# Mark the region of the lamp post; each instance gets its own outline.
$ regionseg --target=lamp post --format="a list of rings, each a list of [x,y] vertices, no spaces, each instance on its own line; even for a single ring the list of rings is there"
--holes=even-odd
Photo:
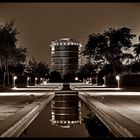
[[[105,86],[105,75],[103,78],[104,81],[103,86]]]
[[[40,82],[42,85],[43,81],[43,78],[40,78]]]
[[[30,78],[28,76],[27,78],[27,88],[29,86],[29,82]]]
[[[35,81],[35,86],[37,84],[37,80],[38,78],[36,76]]]
[[[116,78],[118,86],[119,89],[120,87],[120,76],[117,75]]]
[[[100,69],[99,67],[98,69],[96,69],[97,76],[96,77],[96,85],[98,85],[98,76]]]
[[[15,83],[16,78],[17,80],[17,76],[14,76],[13,79],[13,88],[16,88]]]

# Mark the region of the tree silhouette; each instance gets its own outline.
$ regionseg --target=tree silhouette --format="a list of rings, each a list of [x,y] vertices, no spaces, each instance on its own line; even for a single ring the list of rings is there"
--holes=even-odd
[[[133,45],[134,49],[134,53],[136,54],[136,58],[139,59],[136,61],[140,61],[140,35],[139,38],[138,43]]]
[[[4,69],[3,70],[6,74],[8,79],[7,80],[8,83],[7,83],[9,86],[9,65],[16,64],[14,63],[19,63],[25,61],[26,55],[26,47],[25,49],[19,48],[17,48],[17,46],[16,42],[18,41],[17,38],[17,34],[18,34],[20,33],[16,31],[18,30],[14,27],[14,21],[16,20],[13,20],[9,23],[1,24],[0,27],[0,51],[1,49],[0,54],[0,67]]]
[[[56,71],[51,71],[50,74],[50,82],[62,82],[62,78],[60,73]]]
[[[25,71],[26,75],[32,77],[32,79],[35,79],[35,77],[40,78],[46,78],[44,79],[49,78],[49,68],[48,64],[45,64],[47,63],[40,61],[41,62],[37,62],[37,61],[34,57],[30,60],[29,60],[28,64],[26,66]]]
[[[119,73],[117,70],[118,65],[121,65],[123,60],[126,59],[130,59],[133,57],[132,54],[125,53],[123,50],[128,50],[131,46],[132,48],[132,43],[131,41],[135,35],[131,33],[132,31],[133,30],[126,27],[124,27],[122,28],[117,29],[109,28],[108,30],[101,34],[100,33],[96,34],[91,34],[93,35],[88,36],[89,38],[84,50],[82,53],[87,56],[88,59],[92,62],[99,62],[100,65],[99,66],[101,69],[105,64],[109,64],[112,65],[114,73],[116,74]]]
[[[96,70],[98,66],[99,65],[95,65],[90,62],[85,63],[87,64],[82,65],[78,73],[77,72],[77,77],[78,75],[79,79],[83,80],[84,79],[93,77],[97,75]]]

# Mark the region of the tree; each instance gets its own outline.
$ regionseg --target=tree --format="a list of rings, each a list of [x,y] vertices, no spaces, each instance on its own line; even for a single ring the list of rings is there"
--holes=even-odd
[[[50,82],[62,82],[62,78],[60,73],[56,71],[51,71],[50,74]]]
[[[31,77],[34,78],[36,77],[41,78],[49,78],[49,67],[47,63],[46,65],[46,63],[41,61],[39,62],[38,63],[34,57],[30,60],[29,60],[28,64],[26,66],[25,71],[26,75]]]
[[[19,76],[24,74],[25,66],[25,64],[17,63],[19,64],[15,64],[9,65],[9,71],[10,73],[14,73],[15,75],[19,75]]]
[[[137,61],[140,61],[140,35],[139,38],[138,43],[133,45],[134,49],[134,52],[136,56]]]
[[[4,69],[2,70],[6,73],[7,77],[7,82],[8,82],[7,84],[9,85],[9,65],[16,64],[14,63],[19,63],[24,61],[26,56],[26,48],[22,49],[23,48],[17,48],[17,44],[16,44],[18,40],[17,39],[17,34],[18,34],[20,33],[16,31],[18,30],[14,27],[14,21],[16,20],[13,20],[9,23],[7,23],[0,25],[0,51],[1,49],[0,54],[0,67]],[[20,55],[20,59],[19,57]],[[24,59],[23,57],[24,55]]]
[[[96,70],[98,66],[91,63],[92,62],[88,62],[82,66],[81,67],[78,73],[77,74],[79,78],[79,79],[83,80],[84,79],[93,77],[97,75]]]
[[[125,27],[117,29],[109,28],[110,29],[101,34],[94,34],[90,35],[87,43],[83,52],[82,53],[87,56],[88,59],[92,60],[92,62],[99,62],[99,67],[102,68],[105,64],[109,64],[112,65],[114,73],[116,74],[119,73],[117,70],[118,65],[122,65],[122,61],[124,61],[124,59],[128,59],[133,57],[132,54],[125,53],[124,51],[128,50],[131,46],[132,48],[132,43],[131,41],[135,35],[131,33],[132,31],[133,30],[126,27]]]

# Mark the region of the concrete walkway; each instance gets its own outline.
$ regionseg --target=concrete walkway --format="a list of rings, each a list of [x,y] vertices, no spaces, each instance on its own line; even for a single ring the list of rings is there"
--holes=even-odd
[[[20,135],[29,125],[38,115],[40,111],[42,111],[43,108],[51,101],[54,96],[54,92],[50,92],[50,93],[43,95],[42,97],[35,101],[31,103],[30,103],[23,108],[18,110],[17,112],[12,115],[11,115],[2,121],[0,123],[0,137],[19,137]]]
[[[117,106],[119,109],[116,110],[116,107],[112,106],[111,101],[110,104],[104,103],[103,101],[103,104],[101,98],[100,100],[96,98],[91,97],[90,95],[86,94],[83,92],[79,92],[80,96],[79,94],[80,97],[90,108],[98,117],[108,128],[116,137],[140,137],[140,124],[137,123],[134,118],[135,117],[131,118],[129,113],[133,114],[132,113],[132,109],[128,108],[130,107],[128,103],[127,106],[127,108],[121,105],[119,107],[119,100]],[[139,115],[136,117],[140,117],[140,112],[139,114],[134,114],[135,115]],[[128,114],[124,113],[127,109],[127,113]],[[140,111],[138,107],[137,109]],[[104,101],[107,102],[107,101],[108,100]],[[134,107],[133,109],[135,109]]]

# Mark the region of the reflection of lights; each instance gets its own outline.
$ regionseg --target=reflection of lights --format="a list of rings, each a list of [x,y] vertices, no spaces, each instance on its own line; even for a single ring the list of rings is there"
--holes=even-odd
[[[70,128],[70,126],[68,125],[63,125],[59,127],[63,128]]]
[[[74,121],[71,121],[72,124],[74,124]]]
[[[104,86],[94,86],[92,89],[92,87],[87,85],[87,87],[73,87],[75,91],[76,90],[82,90],[80,91],[84,90],[88,90],[87,91],[89,90],[96,91],[94,90],[99,91],[107,91],[107,90],[111,91],[122,90],[122,88],[104,88],[103,87]],[[101,88],[99,87],[101,87],[103,88]],[[89,88],[88,89],[88,87],[89,87]]]
[[[13,87],[12,89],[19,89],[17,87]],[[0,95],[1,95],[1,94],[0,93]]]

